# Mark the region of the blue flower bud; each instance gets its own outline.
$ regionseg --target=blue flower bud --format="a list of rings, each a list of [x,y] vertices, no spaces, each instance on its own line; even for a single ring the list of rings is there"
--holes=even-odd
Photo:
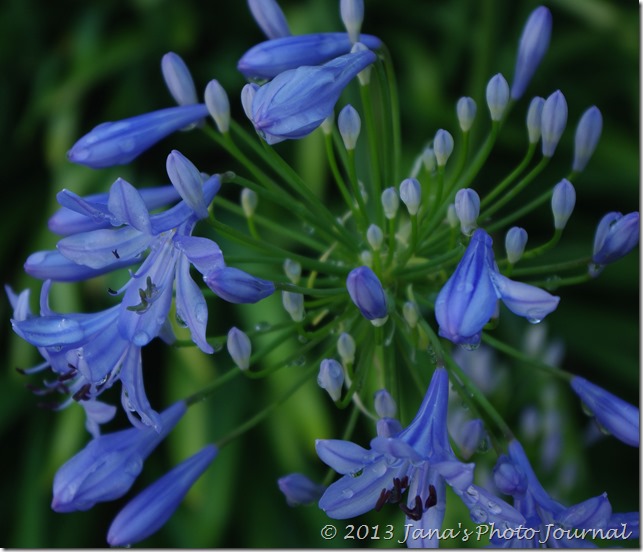
[[[509,99],[509,86],[502,74],[499,73],[490,79],[486,89],[486,98],[492,121],[500,121],[504,115]]]
[[[384,319],[388,316],[388,312],[385,293],[379,280],[373,271],[365,265],[352,270],[349,274],[346,283],[349,294],[353,303],[357,306],[364,317],[372,321],[378,321]]]
[[[573,211],[575,205],[576,197],[574,186],[566,179],[562,179],[554,188],[551,201],[551,205],[554,218],[554,225],[557,230],[563,230]]]
[[[552,26],[552,16],[548,8],[541,6],[533,11],[527,21],[520,39],[511,94],[512,99],[519,99],[524,93],[537,67],[541,61],[549,46]]]
[[[317,380],[319,387],[326,390],[333,401],[338,401],[341,396],[341,392],[344,381],[344,374],[343,369],[340,363],[333,359],[324,359],[321,363]]]
[[[433,143],[433,149],[438,167],[444,167],[454,148],[454,141],[452,136],[447,130],[439,129],[436,133]]]
[[[423,166],[428,173],[431,173],[435,169],[437,162],[436,158],[435,153],[432,147],[426,147],[423,151],[421,157]]]
[[[410,215],[416,215],[419,209],[421,197],[421,187],[419,181],[414,178],[406,178],[400,185],[400,197],[403,203],[405,204]]]
[[[231,267],[225,267],[214,270],[203,278],[208,287],[220,297],[225,300],[232,303],[255,303],[267,297],[273,293],[275,288],[272,282],[254,277],[247,273],[239,269]]]
[[[207,116],[208,112],[205,104],[195,104],[164,109],[129,118],[115,122],[108,122],[100,124],[76,142],[67,153],[68,158],[71,162],[93,168],[103,168],[118,165],[127,164],[156,143],[170,134],[197,122]]]
[[[301,276],[302,268],[300,263],[291,259],[287,258],[284,262],[283,269],[284,267],[284,272],[288,278],[293,284],[297,284],[300,280]]]
[[[477,450],[481,444],[482,440],[486,438],[486,434],[483,421],[480,419],[476,419],[472,420],[469,420],[460,426],[456,439],[456,441],[460,449],[460,453],[465,460],[469,459]]]
[[[577,127],[575,137],[575,145],[573,167],[573,171],[578,172],[583,171],[586,166],[596,147],[602,131],[602,116],[600,111],[597,107],[593,106],[586,111],[582,115]]]
[[[214,445],[208,445],[197,453],[181,463],[144,490],[126,505],[116,516],[109,529],[107,539],[111,546],[128,546],[148,537],[160,529],[169,519],[194,483],[210,465],[216,456],[218,451]]]
[[[228,352],[235,363],[240,370],[244,371],[249,369],[252,349],[251,342],[247,334],[235,327],[231,327],[228,333],[226,343]]]
[[[624,215],[618,212],[610,212],[603,217],[599,223],[595,235],[592,260],[599,265],[603,265],[611,263],[619,259],[631,251],[639,243],[639,227],[640,221],[639,212],[634,212]]]
[[[380,389],[374,393],[374,407],[377,414],[380,418],[395,418],[397,411],[397,406],[391,394],[385,389]]]
[[[524,251],[527,242],[528,236],[527,232],[523,228],[517,227],[513,227],[506,233],[505,244],[508,262],[513,265],[520,260]]]
[[[367,230],[366,237],[369,244],[374,251],[379,251],[383,242],[384,238],[383,232],[380,227],[372,223]]]
[[[269,39],[276,39],[289,36],[291,33],[286,19],[276,0],[248,0],[248,6],[254,19],[260,28]]]
[[[201,174],[195,166],[184,156],[176,150],[174,150],[167,156],[166,167],[167,173],[172,183],[188,206],[195,212],[200,219],[208,218],[208,207],[205,201],[203,190]]]
[[[493,474],[494,482],[499,491],[505,494],[514,496],[524,494],[527,489],[528,483],[526,474],[505,455],[502,454],[493,470]]]
[[[284,291],[282,293],[282,303],[285,309],[288,313],[293,321],[298,322],[302,321],[304,317],[304,299],[303,294]]]
[[[180,56],[170,51],[162,57],[161,64],[162,73],[166,84],[172,96],[179,105],[185,105],[196,104],[198,101],[194,82],[190,72],[187,66]]]
[[[248,188],[242,188],[240,196],[240,201],[245,218],[252,218],[254,214],[258,204],[258,196],[256,192]]]
[[[631,446],[638,447],[640,442],[639,419],[639,409],[596,385],[579,376],[574,376],[571,381],[571,387],[580,398],[584,405],[593,414],[600,425],[621,441]]]
[[[262,86],[256,91],[252,105],[252,119],[256,129],[270,145],[286,139],[298,139],[310,134],[330,115],[341,93],[351,80],[361,71],[376,60],[376,55],[368,50],[338,57],[321,66],[304,66],[281,73],[268,83]]]
[[[356,346],[355,342],[353,338],[349,333],[343,332],[339,337],[337,343],[337,347],[338,353],[344,365],[350,364],[354,363],[355,358]]]
[[[541,134],[542,112],[545,101],[543,98],[537,96],[532,99],[528,111],[526,119],[526,123],[528,134],[530,144],[535,144],[540,140]]]
[[[455,208],[455,204],[449,204],[446,216],[447,222],[452,229],[455,229],[459,224],[459,220]]]
[[[558,89],[548,97],[543,105],[541,122],[542,148],[543,156],[547,157],[551,157],[554,153],[566,125],[568,112],[565,97]]]
[[[463,132],[468,132],[472,126],[476,115],[477,107],[473,98],[467,97],[461,97],[456,104],[456,111],[460,127]]]
[[[204,95],[205,104],[219,131],[223,134],[228,133],[230,122],[230,106],[227,94],[221,84],[216,80],[211,80],[206,87]]]
[[[277,480],[279,489],[284,495],[289,506],[293,506],[307,505],[316,502],[322,495],[326,488],[324,485],[316,484],[303,474],[297,473],[292,473]]]
[[[477,193],[472,189],[461,189],[456,193],[455,200],[455,211],[461,226],[461,232],[469,237],[477,227],[477,220],[480,210],[480,199]]]
[[[360,133],[361,123],[360,117],[357,111],[349,104],[344,107],[340,112],[338,116],[338,128],[344,144],[347,150],[354,150]]]
[[[363,0],[340,0],[340,10],[341,18],[352,42],[354,43],[360,41],[360,32],[364,14],[364,4]]]
[[[396,217],[399,206],[399,197],[397,192],[395,188],[389,187],[382,192],[381,199],[382,204],[384,212],[386,218],[390,220]]]
[[[397,436],[401,431],[402,433],[403,428],[399,420],[392,418],[380,418],[376,424],[376,428],[377,436],[380,437],[389,438]]]

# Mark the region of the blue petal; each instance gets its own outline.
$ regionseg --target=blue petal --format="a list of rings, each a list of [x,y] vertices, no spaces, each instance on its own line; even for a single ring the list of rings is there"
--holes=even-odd
[[[539,322],[546,316],[556,309],[560,300],[558,296],[553,296],[544,290],[521,282],[514,281],[498,273],[492,273],[491,278],[496,289],[498,295],[509,310],[533,323]]]
[[[122,399],[123,408],[132,424],[136,427],[144,428],[151,427],[159,434],[162,429],[162,421],[158,413],[153,410],[147,398],[144,387],[142,369],[141,348],[133,345],[129,347],[123,360],[120,374],[120,378],[122,385]],[[136,416],[140,416],[140,421]]]
[[[189,260],[201,274],[205,275],[219,268],[223,268],[225,264],[221,250],[217,244],[208,238],[179,235],[174,236],[174,244]]]
[[[317,440],[315,444],[317,453],[320,459],[335,471],[341,474],[348,474],[355,473],[364,467],[365,464],[372,462],[376,455],[356,444],[349,441],[328,439],[330,440]]]
[[[43,280],[48,280],[70,282],[83,281],[112,271],[119,268],[129,266],[138,260],[135,258],[125,258],[117,260],[112,254],[113,259],[115,262],[105,265],[100,268],[93,268],[73,262],[56,250],[49,251],[41,251],[31,254],[27,259],[24,265],[25,272],[31,276]]]
[[[202,292],[192,279],[190,275],[189,262],[187,258],[182,256],[178,262],[176,277],[176,309],[177,315],[187,326],[190,330],[192,339],[203,352],[210,354],[215,351],[206,339],[206,331],[208,316],[208,308]]]
[[[118,179],[111,186],[108,199],[108,207],[110,211],[121,224],[126,224],[136,229],[145,234],[151,234],[151,226],[149,212],[141,195],[137,189],[123,179]]]
[[[172,150],[172,152],[168,155],[166,163],[166,169],[170,180],[181,196],[183,200],[195,213],[201,219],[208,217],[207,205],[203,194],[201,174],[195,166],[186,157],[176,150]]]

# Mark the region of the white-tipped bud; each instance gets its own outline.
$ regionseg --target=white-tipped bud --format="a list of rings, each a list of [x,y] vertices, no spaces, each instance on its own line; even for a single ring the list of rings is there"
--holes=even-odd
[[[206,105],[210,114],[214,120],[219,131],[223,134],[228,133],[230,122],[230,106],[228,96],[224,89],[217,80],[211,80],[206,87],[204,97]]]
[[[301,276],[302,268],[300,263],[296,261],[287,258],[284,262],[283,268],[285,273],[288,278],[293,284],[297,284],[300,280]]]
[[[248,188],[243,188],[241,192],[241,198],[240,200],[243,211],[246,218],[250,218],[254,215],[256,208],[258,204],[258,195],[252,190]]]
[[[372,269],[373,261],[373,256],[371,251],[369,250],[365,250],[360,253],[359,259],[360,258],[361,265],[367,266]]]
[[[504,115],[509,99],[509,86],[505,78],[499,73],[492,77],[487,85],[486,94],[487,104],[489,109],[492,121],[500,121]]]
[[[338,116],[338,128],[346,149],[350,151],[355,149],[360,132],[361,126],[361,120],[357,111],[349,104],[344,107],[340,112]]]
[[[389,187],[382,192],[381,199],[384,212],[386,218],[390,220],[396,217],[399,206],[399,197],[397,192],[394,187]]]
[[[317,381],[319,386],[327,391],[333,401],[338,401],[341,396],[341,392],[344,380],[344,374],[343,369],[340,363],[333,359],[324,359],[321,363]]]
[[[437,162],[434,150],[430,147],[426,147],[422,153],[422,162],[426,171],[430,173],[436,169]]]
[[[289,315],[294,322],[299,322],[303,320],[304,316],[304,299],[303,294],[284,291],[282,293],[282,304]]]
[[[340,0],[340,12],[342,21],[349,35],[351,42],[355,43],[359,41],[359,37],[364,15],[364,4],[363,0]]]
[[[551,201],[551,205],[554,218],[554,223],[555,229],[560,230],[564,229],[573,211],[575,205],[576,197],[574,186],[566,179],[562,179],[554,188]]]
[[[580,172],[584,169],[597,146],[602,130],[602,116],[600,111],[596,106],[592,106],[588,110],[584,112],[580,119],[576,130],[573,167],[573,171]]]
[[[414,178],[406,178],[400,185],[400,197],[403,203],[405,204],[410,215],[416,215],[419,209],[421,197],[421,187],[419,181]]]
[[[469,97],[461,97],[456,104],[456,111],[460,127],[463,132],[468,132],[472,127],[475,117],[477,109],[475,101]]]
[[[367,230],[366,237],[369,244],[374,251],[379,251],[383,242],[384,238],[383,232],[380,227],[372,223]]]
[[[457,213],[456,214],[455,204],[450,204],[447,209],[447,213],[446,216],[447,222],[452,229],[455,229],[460,223]]]
[[[251,343],[249,337],[242,331],[235,327],[232,327],[229,331],[227,337],[227,349],[231,357],[240,370],[247,370],[249,367],[251,352]]]
[[[536,143],[540,140],[541,134],[541,130],[542,110],[545,103],[544,98],[536,96],[532,99],[527,113],[526,124],[528,132],[529,141],[532,145]]]
[[[349,333],[343,332],[339,337],[337,343],[337,350],[340,357],[344,365],[353,364],[355,359],[356,347],[355,342],[353,338]]]
[[[389,392],[385,389],[380,389],[374,393],[374,407],[377,414],[380,418],[395,418],[397,411],[397,406],[395,401]]]
[[[477,226],[477,220],[480,210],[480,199],[477,193],[472,189],[461,189],[456,193],[455,200],[455,208],[456,214],[460,223],[462,233],[468,236],[472,235]]]
[[[453,151],[454,145],[454,141],[452,135],[447,131],[443,129],[439,129],[434,137],[433,148],[438,167],[444,167],[446,164],[448,159]]]
[[[505,245],[508,261],[510,264],[514,264],[519,261],[523,254],[528,240],[528,234],[523,228],[517,227],[511,227],[506,235],[505,241]]]
[[[358,80],[361,86],[369,85],[370,79],[372,67],[372,64],[358,73]],[[367,46],[357,41],[351,48],[351,53],[361,52],[364,51],[369,50]]]
[[[195,85],[189,69],[181,57],[173,52],[169,52],[162,57],[161,64],[161,70],[167,87],[177,104],[181,106],[195,104],[198,102]]]
[[[328,136],[332,134],[334,126],[334,113],[332,113],[321,123],[321,128],[324,134]]]
[[[403,305],[403,317],[411,329],[415,328],[417,324],[419,317],[417,306],[414,302],[410,301],[406,301]]]
[[[545,101],[542,112],[541,119],[542,152],[544,157],[552,157],[566,126],[568,112],[566,100],[561,91],[557,90],[548,97]]]

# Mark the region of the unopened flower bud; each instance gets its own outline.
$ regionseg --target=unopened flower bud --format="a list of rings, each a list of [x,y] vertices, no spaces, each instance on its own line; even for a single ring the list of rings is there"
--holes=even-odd
[[[448,159],[453,151],[454,145],[454,141],[452,136],[447,130],[439,129],[434,137],[433,148],[438,167],[444,167],[446,164]]]
[[[397,406],[395,401],[389,392],[385,389],[380,389],[374,393],[374,407],[377,414],[380,418],[395,418],[397,411]]]
[[[363,70],[359,72],[357,76],[359,82],[361,86],[365,86],[369,84],[371,75],[372,65],[367,65]],[[355,53],[359,52],[368,51],[369,49],[366,45],[360,42],[356,42],[351,49],[351,53]]]
[[[319,386],[327,391],[333,401],[338,401],[341,396],[341,392],[344,380],[344,374],[343,369],[340,363],[333,359],[324,359],[321,363],[317,381]]]
[[[517,227],[513,227],[506,233],[505,244],[508,262],[514,264],[519,261],[523,254],[528,238],[528,234],[523,228]]]
[[[461,97],[456,104],[456,111],[460,127],[463,132],[468,132],[472,127],[475,117],[477,109],[475,101],[469,97]]]
[[[417,306],[414,302],[410,301],[406,301],[403,306],[403,316],[410,328],[415,328],[417,324],[419,317]]]
[[[500,121],[504,115],[509,99],[509,86],[502,74],[499,73],[490,79],[486,89],[486,98],[492,121]]]
[[[284,495],[289,506],[293,506],[305,505],[317,502],[324,492],[327,487],[315,483],[307,477],[299,473],[293,473],[278,479],[277,483],[280,490]]]
[[[284,15],[276,0],[248,0],[248,5],[252,15],[256,22],[268,39],[275,39],[290,36],[291,34],[288,24]]]
[[[576,197],[574,186],[566,179],[562,179],[554,188],[551,201],[551,205],[554,218],[554,225],[557,230],[563,230],[573,211],[575,205]]]
[[[530,144],[535,144],[540,140],[541,134],[542,111],[546,100],[538,96],[533,98],[528,109],[526,120],[526,123],[528,134]]]
[[[357,140],[360,134],[361,120],[357,111],[349,104],[344,107],[340,112],[338,116],[338,128],[346,149],[350,151],[355,149]]]
[[[565,128],[567,120],[567,104],[564,95],[558,90],[548,97],[542,109],[541,127],[542,141],[542,152],[544,157],[552,157]]]
[[[286,259],[283,266],[285,274],[288,278],[293,284],[297,284],[300,280],[301,276],[302,268],[300,263],[291,259]]]
[[[356,346],[355,342],[353,338],[349,333],[343,332],[339,337],[337,343],[337,347],[338,353],[344,365],[353,364],[355,359]]]
[[[251,343],[249,337],[242,331],[235,327],[232,327],[229,331],[227,337],[227,349],[231,357],[239,369],[244,371],[249,368],[251,352]]]
[[[446,216],[447,222],[452,229],[455,229],[459,225],[459,221],[455,206],[455,204],[449,204],[447,210],[447,214]]]
[[[435,169],[437,162],[434,150],[430,147],[426,147],[422,153],[422,162],[426,171],[430,173]]]
[[[228,96],[224,89],[217,80],[211,80],[206,87],[204,95],[205,102],[209,112],[219,130],[223,135],[229,131],[230,119],[230,106]]]
[[[198,103],[195,85],[189,69],[181,57],[173,52],[169,52],[163,56],[161,63],[162,74],[168,89],[178,105],[189,105]]]
[[[304,316],[304,298],[302,294],[293,292],[283,291],[282,294],[282,302],[285,309],[291,317],[294,322],[299,322],[303,320]]]
[[[374,251],[379,251],[383,242],[384,238],[383,232],[380,227],[374,224],[372,224],[368,227],[366,235],[369,244]]]
[[[252,218],[255,212],[256,208],[258,204],[258,195],[252,190],[248,188],[243,188],[241,192],[241,204],[244,214],[246,218]]]
[[[352,301],[359,309],[363,316],[377,325],[383,324],[388,316],[388,310],[385,293],[379,280],[373,271],[365,265],[352,270],[349,274],[346,283],[348,291]]]
[[[602,131],[602,116],[600,111],[597,107],[592,106],[582,115],[578,124],[575,136],[575,143],[573,167],[573,171],[578,172],[583,171],[594,151],[596,147]]]
[[[479,447],[482,441],[486,436],[484,425],[481,419],[473,419],[475,420],[470,420],[461,425],[460,430],[457,435],[456,440],[461,452],[463,459],[468,460],[476,451]]]
[[[364,15],[364,5],[363,0],[340,0],[340,12],[342,21],[349,35],[351,42],[355,43],[359,41],[359,37]]]
[[[419,209],[421,197],[421,187],[419,181],[414,178],[406,178],[400,185],[400,197],[403,203],[405,204],[410,215],[416,215]]]
[[[397,192],[394,187],[390,187],[385,189],[382,193],[381,198],[383,208],[385,216],[388,220],[395,218],[399,207],[399,197]]]
[[[365,266],[372,267],[373,263],[373,256],[371,251],[369,250],[365,250],[360,253],[359,259],[360,257],[360,262]]]
[[[477,193],[472,189],[461,189],[456,193],[455,200],[455,211],[461,226],[461,232],[469,237],[477,227],[477,220],[480,210],[480,199]]]

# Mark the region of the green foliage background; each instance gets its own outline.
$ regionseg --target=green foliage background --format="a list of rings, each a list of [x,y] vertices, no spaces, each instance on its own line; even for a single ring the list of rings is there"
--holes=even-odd
[[[74,141],[97,124],[172,105],[159,71],[161,55],[170,50],[179,53],[190,67],[201,91],[210,78],[217,78],[228,91],[236,118],[244,120],[237,96],[245,81],[236,71],[237,58],[262,38],[243,1],[98,0],[82,1],[3,0],[0,22],[0,131],[4,187],[0,221],[0,253],[3,281],[18,290],[31,286],[34,310],[40,286],[21,272],[27,254],[56,244],[44,221],[55,210],[55,193],[64,187],[80,194],[104,190],[120,175],[140,187],[166,182],[165,158],[170,148],[180,149],[201,169],[213,173],[237,168],[199,132],[174,135],[128,166],[98,171],[70,165],[64,154]],[[555,26],[550,49],[527,94],[546,96],[560,87],[569,104],[569,125],[551,165],[532,187],[549,187],[568,172],[573,152],[573,131],[581,112],[596,104],[604,115],[603,137],[587,171],[576,180],[577,209],[552,260],[590,253],[595,225],[605,211],[634,211],[639,205],[639,8],[633,1],[587,0],[550,0]],[[263,424],[225,449],[165,528],[142,544],[154,547],[335,547],[355,545],[392,546],[394,541],[321,541],[318,530],[328,521],[316,507],[289,509],[276,487],[276,477],[298,470],[321,480],[326,472],[314,453],[314,439],[334,437],[341,431],[343,418],[328,409],[328,401],[312,381]],[[539,4],[528,0],[367,0],[364,31],[381,37],[392,52],[399,78],[406,168],[438,128],[456,130],[455,100],[469,94],[478,101],[478,140],[487,127],[484,91],[488,78],[500,71],[511,80],[518,37],[529,12]],[[3,359],[0,375],[0,433],[4,449],[0,482],[0,545],[10,547],[103,547],[110,521],[126,500],[100,505],[88,512],[60,515],[49,510],[52,478],[57,468],[88,440],[80,407],[54,413],[35,407],[40,400],[25,389],[25,383],[40,384],[40,376],[22,377],[14,369],[39,363],[37,353],[14,335],[9,325],[10,307],[5,299],[0,301],[0,349]],[[599,279],[575,288],[560,288],[561,305],[548,322],[549,336],[562,336],[567,350],[563,365],[638,405],[639,371],[639,250],[607,269]],[[235,380],[208,401],[193,408],[164,445],[153,454],[134,490],[139,490],[177,462],[222,435],[266,405],[290,384],[291,368],[266,381]],[[583,449],[581,434],[587,423],[575,398],[564,388],[558,396],[577,432],[565,441],[582,458],[575,487],[557,498],[571,503],[607,491],[616,512],[639,509],[638,451],[609,438]],[[194,391],[230,365],[224,353],[210,358],[193,349],[172,350],[153,344],[144,358],[146,385],[153,404],[159,408]],[[525,118],[527,98],[515,107],[487,167],[473,185],[482,194],[521,159],[526,146]],[[294,33],[341,29],[336,0],[281,1]],[[280,146],[312,184],[322,190],[328,176],[318,136]],[[244,327],[272,318],[280,309],[278,297],[233,313],[219,302],[210,318],[211,333],[223,334],[232,322]],[[523,406],[539,402],[542,381],[528,367],[513,367],[511,394],[505,397],[509,421],[515,426]],[[52,306],[64,311],[104,308],[104,288],[91,283],[62,287]],[[522,222],[533,244],[548,238],[552,217],[546,208]],[[368,525],[404,524],[398,512],[363,517]],[[502,329],[503,337],[519,342],[522,325],[513,322]],[[467,516],[456,508],[447,521],[452,526]],[[360,443],[367,444],[371,430],[364,424]]]

